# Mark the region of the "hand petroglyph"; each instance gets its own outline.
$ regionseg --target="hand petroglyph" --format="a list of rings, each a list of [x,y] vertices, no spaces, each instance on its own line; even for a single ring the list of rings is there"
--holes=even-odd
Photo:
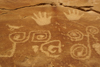
[[[47,13],[45,12],[41,13],[40,11],[37,16],[35,13],[33,13],[35,17],[32,17],[32,19],[34,19],[38,25],[43,26],[43,25],[47,25],[51,23],[51,20],[52,16],[47,17]]]
[[[69,14],[68,14],[64,12],[64,14],[68,20],[78,20],[85,14],[80,14],[78,10],[76,11],[77,10],[73,10],[72,13],[70,9],[69,12]]]

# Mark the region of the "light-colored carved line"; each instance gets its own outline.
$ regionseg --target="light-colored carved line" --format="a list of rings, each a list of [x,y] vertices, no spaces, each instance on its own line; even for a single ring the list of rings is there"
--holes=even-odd
[[[75,58],[73,54],[71,53],[71,56],[76,59],[83,60],[89,59],[91,56],[91,51],[92,53],[91,49],[90,40],[90,36],[91,34],[93,38],[97,41],[99,40],[95,37],[94,38],[94,34],[97,34],[99,32],[98,28],[97,28],[93,26],[89,26],[86,28],[86,32],[87,36],[86,34],[87,40],[87,49],[85,49],[89,52],[86,54],[88,56],[81,58]],[[73,50],[73,48],[71,48],[71,52]],[[94,33],[94,31],[95,31],[95,32]],[[73,46],[72,45],[72,47],[73,47]],[[84,47],[85,47],[85,46],[84,45]]]
[[[97,27],[93,26],[88,26],[86,29],[86,31],[87,33],[92,35],[97,34],[99,33],[99,29]]]
[[[16,49],[16,43],[23,43],[23,42],[26,42],[29,38],[32,32],[34,32],[34,31],[31,31],[27,37],[25,37],[26,34],[25,32],[20,32],[20,33],[24,33],[24,37],[22,39],[18,39],[18,41],[20,40],[23,40],[23,41],[20,42],[16,42],[12,40],[10,36],[15,33],[19,33],[19,32],[15,32],[11,34],[9,34],[9,38],[11,42],[13,42],[13,44],[12,44],[12,50],[9,51],[12,53],[10,55],[0,55],[0,57],[12,57],[13,56]],[[50,39],[50,38],[48,40]],[[50,32],[49,32],[50,33]],[[26,38],[26,39],[25,38]],[[24,40],[25,39],[25,40]]]
[[[79,20],[84,14],[81,14],[81,16],[78,10],[71,10],[73,11],[69,10],[68,9],[69,14],[68,14],[64,12],[63,12],[65,16],[68,20],[73,20],[71,21],[75,20]]]
[[[46,35],[47,36],[43,39],[47,38],[47,40],[42,41],[38,41],[34,40],[35,33],[34,35],[33,33],[32,42],[46,42],[50,40],[51,39],[51,35],[50,31],[44,31]],[[42,32],[43,32],[43,31],[42,30]],[[49,35],[49,36],[48,37],[48,35]]]
[[[34,33],[34,35],[36,31],[33,31],[29,32],[29,33],[27,37],[26,38],[26,33],[24,32],[15,32],[11,34],[9,36],[10,41],[14,42],[15,43],[23,43],[29,40],[31,33]],[[14,33],[18,34],[16,33],[23,33],[24,34],[23,38],[18,40],[18,41],[21,40],[21,42],[15,42],[15,41],[11,39],[11,35],[14,34]],[[46,32],[48,32],[49,36],[48,40],[46,40],[45,42],[49,40],[51,39],[51,35],[50,31],[47,31]],[[36,42],[44,42],[44,41],[33,41]],[[45,31],[44,30],[44,32],[42,30],[43,34]],[[34,37],[33,35],[32,40]]]
[[[12,57],[13,56],[16,49],[16,43],[14,43],[11,45],[13,46],[11,51],[10,49],[11,54],[9,55],[0,55],[0,57]]]
[[[78,60],[85,60],[87,58],[83,56],[87,55],[88,53],[87,53],[88,51],[87,51],[87,47],[85,45],[82,44],[76,44],[71,47],[71,49],[70,49],[70,54],[72,58],[74,58],[74,59],[78,59]],[[79,57],[74,54],[74,51],[79,48],[81,47],[78,47],[78,46],[81,46],[82,47],[83,46],[86,49],[86,54],[82,55],[82,57]],[[74,50],[74,47],[77,46]],[[82,51],[83,52],[83,51]],[[84,57],[84,58],[83,57]]]
[[[31,31],[27,37],[26,38],[26,33],[24,32],[15,32],[11,34],[9,36],[10,41],[12,41],[14,43],[23,43],[27,41],[27,39],[28,41],[31,33],[32,33]],[[18,40],[18,41],[21,40],[20,42],[14,42],[16,41],[11,39],[11,35],[14,34],[14,33],[18,34],[16,33],[24,33],[24,34],[23,38]]]
[[[67,37],[68,35],[71,39],[71,41],[79,41],[83,39],[84,34],[80,31],[76,29],[71,31],[70,30],[67,34]],[[77,35],[79,36],[72,36],[69,34],[73,34],[74,33]]]
[[[32,48],[35,53],[39,50],[39,46],[35,45],[33,46],[32,47]]]
[[[50,41],[42,44],[40,48],[41,52],[45,53],[48,57],[52,57],[56,58],[60,56],[58,55],[52,55],[48,52],[43,50],[43,46],[44,46],[50,43],[55,42],[59,42],[59,46],[58,44],[59,47],[55,47],[59,49],[58,52],[61,53],[62,52],[61,45],[61,41],[59,40],[52,40],[54,41]],[[50,52],[52,52],[51,50]]]

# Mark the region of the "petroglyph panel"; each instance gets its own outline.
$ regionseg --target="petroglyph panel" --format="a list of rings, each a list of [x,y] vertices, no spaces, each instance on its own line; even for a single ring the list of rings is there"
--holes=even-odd
[[[29,0],[31,1],[27,0],[22,1],[18,0],[17,1],[13,0],[0,0],[0,67],[100,67],[100,19],[100,7],[99,5],[100,1],[98,0]]]

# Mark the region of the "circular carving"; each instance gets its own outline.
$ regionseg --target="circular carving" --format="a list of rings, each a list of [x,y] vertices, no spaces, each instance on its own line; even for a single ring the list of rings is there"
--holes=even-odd
[[[67,35],[71,38],[71,41],[78,41],[82,40],[84,35],[83,34],[82,32],[76,29],[75,30],[69,31]]]

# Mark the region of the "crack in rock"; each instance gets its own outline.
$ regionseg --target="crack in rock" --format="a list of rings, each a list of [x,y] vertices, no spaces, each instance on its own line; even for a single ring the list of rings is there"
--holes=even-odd
[[[98,11],[91,8],[94,6],[73,6],[63,5],[63,3],[59,3],[60,6],[67,7],[80,10],[85,12],[92,11],[97,13],[100,14],[100,11]],[[0,8],[0,10],[5,10],[12,11],[24,8],[29,7],[41,6],[45,5],[43,6],[50,5],[56,7],[58,7],[56,6],[58,5],[53,2],[49,3],[41,3],[34,5],[24,6],[13,9]],[[7,14],[7,12],[5,13],[0,14],[0,15]]]

